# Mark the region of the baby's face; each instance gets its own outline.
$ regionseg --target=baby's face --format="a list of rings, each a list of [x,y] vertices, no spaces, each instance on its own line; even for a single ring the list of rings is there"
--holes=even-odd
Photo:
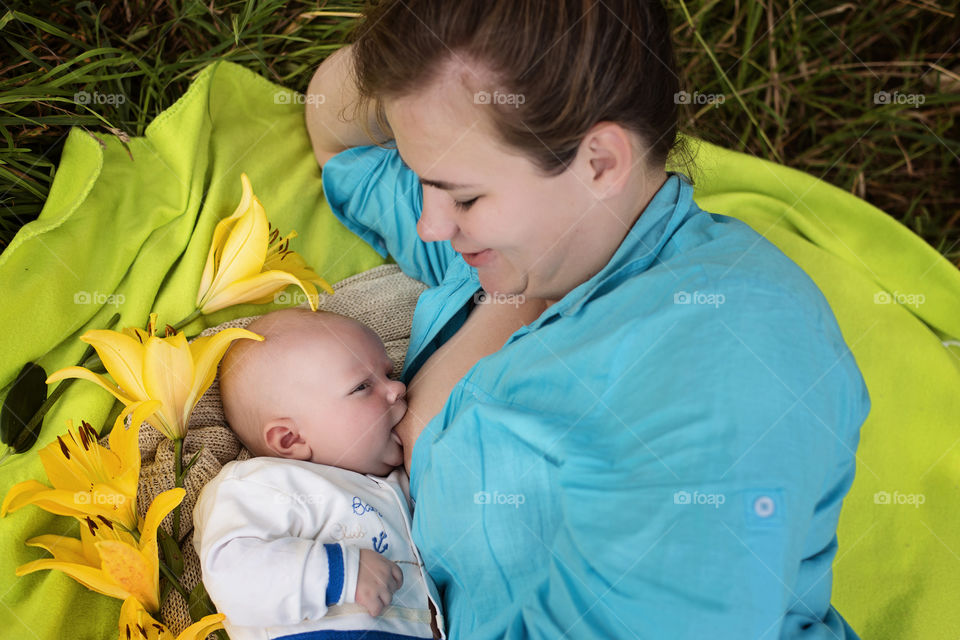
[[[269,373],[262,377],[263,385],[256,393],[274,394],[273,398],[284,398],[284,411],[293,421],[309,451],[303,458],[313,462],[383,476],[404,462],[401,441],[393,429],[406,412],[405,385],[390,378],[394,366],[378,337],[362,325],[343,322],[330,327],[311,328],[308,335],[284,347],[271,364]]]

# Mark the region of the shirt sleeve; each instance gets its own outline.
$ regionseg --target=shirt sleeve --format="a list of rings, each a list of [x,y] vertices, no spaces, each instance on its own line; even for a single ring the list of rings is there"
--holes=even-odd
[[[596,407],[577,425],[553,425],[558,433],[566,432],[563,463],[559,466],[560,525],[548,544],[550,559],[547,576],[504,615],[485,626],[475,638],[703,638],[856,638],[828,603],[840,502],[852,483],[858,429],[870,406],[852,356],[831,354],[796,339],[788,323],[759,326],[699,320],[668,329],[694,338],[683,344],[676,340],[659,340],[652,346],[623,345],[626,353],[643,353],[643,357],[613,371],[597,394]],[[669,356],[683,376],[650,373],[645,367]]]
[[[213,601],[232,623],[239,626],[266,627],[297,624],[306,619],[317,619],[325,616],[330,605],[354,602],[359,564],[359,550],[343,544],[297,536],[299,527],[307,517],[291,495],[257,483],[226,479],[203,492],[195,510],[195,538],[204,584]]]
[[[365,241],[383,257],[392,256],[405,274],[430,286],[435,286],[441,282],[451,259],[457,255],[448,241],[423,242],[417,234],[416,226],[422,211],[422,188],[417,175],[405,165],[396,149],[387,149],[376,146],[349,148],[327,161],[322,172],[324,192],[334,214],[345,226]]]

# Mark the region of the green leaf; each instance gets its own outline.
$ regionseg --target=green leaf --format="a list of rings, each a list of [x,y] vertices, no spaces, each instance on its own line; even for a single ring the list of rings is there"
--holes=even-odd
[[[165,580],[161,580],[160,589],[160,602],[164,603],[169,595],[172,589],[172,585],[169,580],[163,579]]]
[[[183,575],[184,565],[184,559],[177,543],[171,535],[164,530],[161,526],[158,530],[159,545],[162,552],[164,562],[170,569],[178,579]]]
[[[210,599],[205,589],[203,582],[201,580],[190,593],[189,604],[189,612],[191,619],[195,622],[203,618],[204,616],[216,613],[216,609]]]
[[[40,365],[29,361],[23,367],[0,408],[0,440],[14,449],[15,453],[22,453],[30,449],[36,441],[39,434],[39,424],[30,430],[26,429],[27,424],[43,404],[47,397],[46,373]]]

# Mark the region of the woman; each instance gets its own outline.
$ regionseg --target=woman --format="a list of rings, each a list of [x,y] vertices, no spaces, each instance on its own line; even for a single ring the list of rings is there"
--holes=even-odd
[[[857,638],[829,601],[840,504],[852,481],[859,428],[870,410],[865,384],[825,299],[807,275],[765,239],[733,218],[704,212],[693,203],[689,181],[664,169],[676,138],[676,78],[665,10],[648,1],[400,0],[382,3],[367,14],[355,43],[321,64],[311,84],[307,122],[331,207],[342,223],[429,287],[418,302],[403,379],[408,385],[409,412],[401,428],[415,509],[413,535],[442,594],[451,638],[761,638]]]

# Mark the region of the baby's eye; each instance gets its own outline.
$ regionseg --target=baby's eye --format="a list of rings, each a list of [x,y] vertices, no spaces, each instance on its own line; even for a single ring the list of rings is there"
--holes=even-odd
[[[360,384],[353,390],[353,393],[364,390],[370,386],[367,382],[364,382]]]

